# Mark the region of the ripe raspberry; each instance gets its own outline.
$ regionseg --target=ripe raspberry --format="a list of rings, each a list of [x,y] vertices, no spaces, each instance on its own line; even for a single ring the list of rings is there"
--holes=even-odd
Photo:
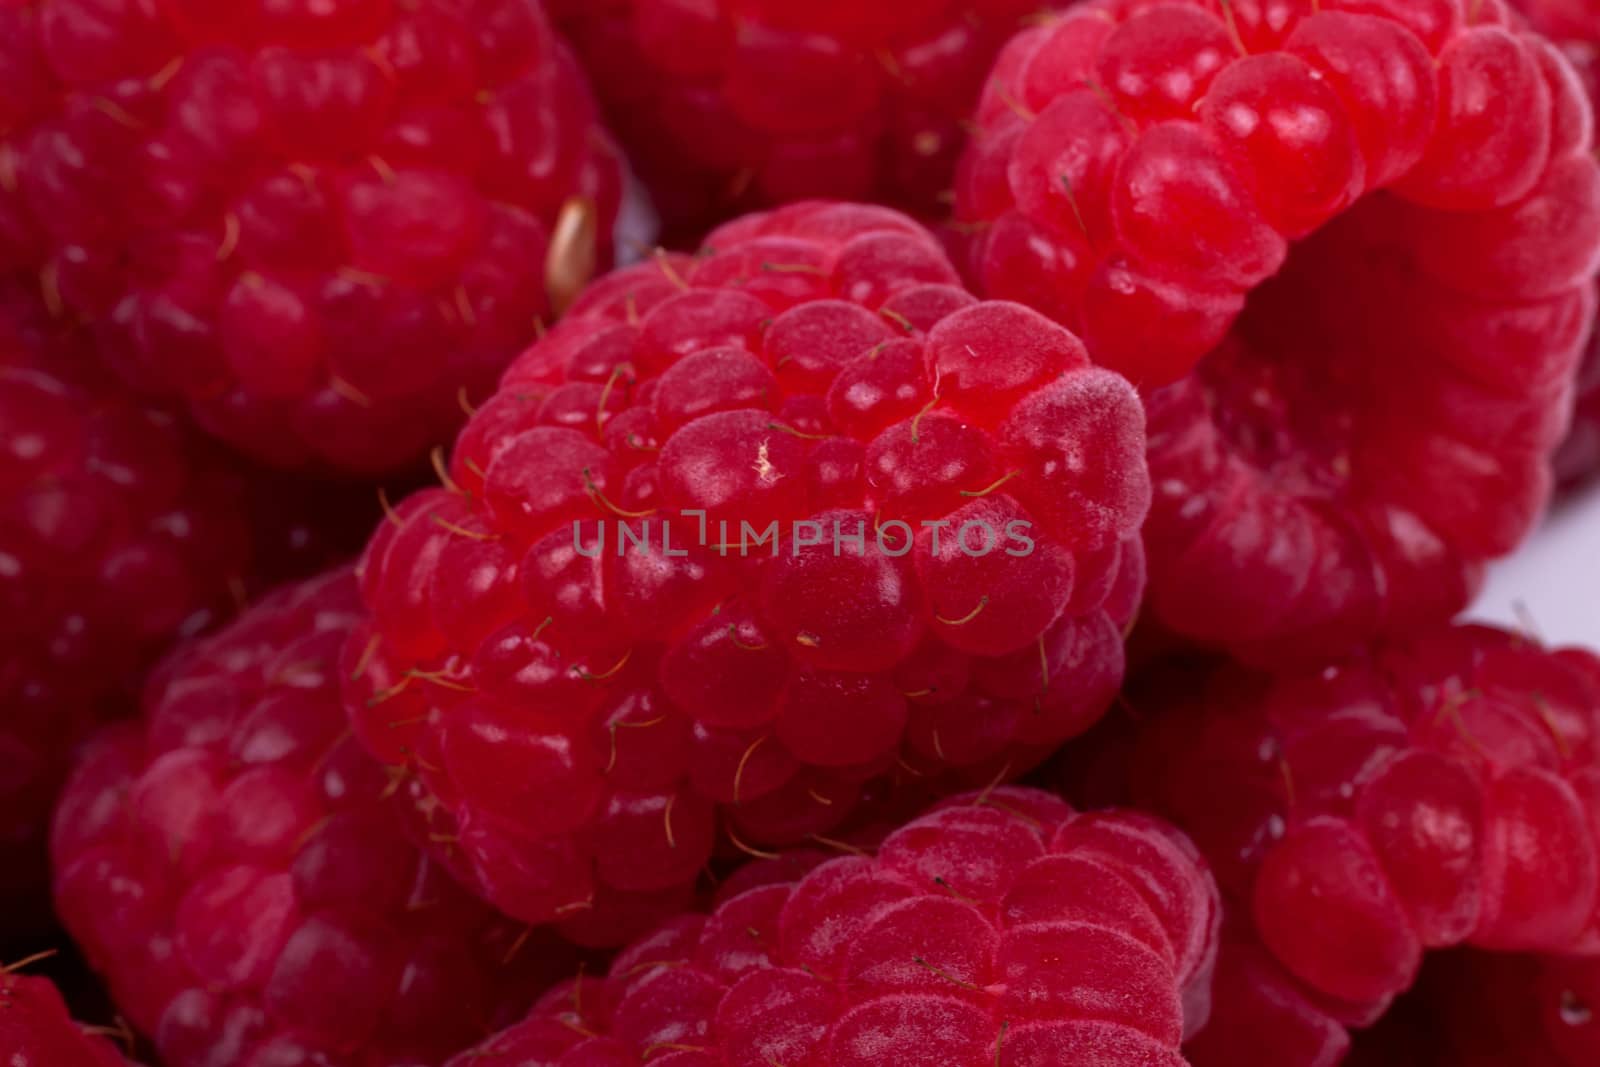
[[[1534,27],[1557,42],[1578,72],[1592,104],[1600,95],[1600,10],[1582,0],[1517,0],[1516,6],[1525,13]],[[1592,336],[1579,375],[1577,404],[1573,427],[1556,458],[1556,476],[1562,483],[1575,484],[1600,471],[1600,339]]]
[[[990,63],[1005,40],[1031,16],[1060,0],[898,0],[894,3],[823,2],[798,4],[780,0],[552,0],[553,17],[574,41],[614,126],[650,187],[669,237],[694,242],[710,226],[736,212],[812,197],[876,200],[930,217],[946,214],[956,160]]]
[[[1593,48],[1600,43],[1600,10],[1589,0],[1511,0],[1512,6],[1522,13],[1536,30],[1565,47]]]
[[[0,940],[35,923],[48,896],[44,829],[72,747],[95,722],[124,711],[144,670],[174,638],[208,627],[264,578],[320,567],[334,549],[346,550],[364,512],[314,489],[287,486],[244,467],[158,408],[130,400],[105,384],[79,329],[50,317],[23,291],[0,283],[0,553],[0,816]]]
[[[126,1061],[110,1040],[87,1031],[71,1019],[60,993],[49,980],[0,970],[0,1052],[7,1067],[125,1067]]]
[[[942,793],[1020,774],[1101,715],[1122,676],[1122,635],[1143,585],[1138,529],[1149,499],[1140,407],[1133,390],[1115,374],[1091,367],[1073,335],[1020,305],[975,302],[927,232],[889,209],[808,202],[729,224],[699,259],[663,256],[597,283],[548,337],[519,359],[458,439],[447,486],[404,501],[370,543],[361,572],[371,626],[352,638],[347,655],[355,729],[381,759],[415,769],[435,840],[447,840],[465,878],[504,910],[531,923],[574,917],[590,936],[616,937],[648,908],[676,910],[719,841],[781,846],[833,829],[849,816],[864,785],[892,774]]]
[[[44,270],[46,285],[95,324],[103,353],[128,380],[155,393],[185,398],[203,427],[257,457],[278,466],[317,465],[345,472],[382,472],[416,459],[459,424],[458,390],[482,390],[529,339],[552,299],[581,282],[586,241],[608,231],[618,203],[619,166],[575,67],[532,0],[278,0],[266,5],[167,0],[10,0],[0,10],[0,270]]]
[[[1203,1023],[1220,913],[1214,885],[1191,845],[1163,823],[1138,813],[1077,814],[1048,792],[1004,788],[954,799],[891,834],[877,854],[833,859],[806,873],[776,872],[764,884],[758,874],[722,897],[710,915],[683,915],[622,952],[605,980],[568,982],[545,995],[528,1020],[451,1061],[449,1067],[518,1067],[559,1062],[564,1067],[609,1067],[646,1060],[661,1067],[745,1067],[826,1064],[830,1067],[1044,1067],[1091,1063],[1098,1067],[1182,1067],[1177,1048],[1184,1034]]]
[[[167,1067],[332,1063],[360,1067],[438,1061],[525,1011],[542,977],[567,959],[522,944],[518,929],[469,898],[407,841],[386,795],[389,778],[348,735],[333,673],[340,645],[358,615],[359,597],[348,569],[270,595],[218,636],[191,645],[164,664],[148,688],[144,722],[113,725],[91,743],[63,795],[54,826],[55,898],[62,920],[104,976],[122,1013],[153,1040]]]
[[[1351,1036],[1344,1026],[1297,988],[1296,982],[1260,944],[1247,925],[1235,917],[1226,922],[1213,985],[1212,1011],[1206,1026],[1183,1049],[1192,1067],[1239,1067],[1241,1062],[1269,1064],[1273,1067],[1339,1067],[1352,1047]]]
[[[1600,168],[1592,157],[1590,104],[1571,68],[1547,41],[1505,25],[1502,5],[1441,0],[1325,0],[1318,5],[1240,0],[1093,0],[1015,38],[998,59],[958,185],[959,217],[974,226],[973,269],[986,296],[1029,301],[1082,335],[1093,357],[1148,390],[1154,505],[1147,535],[1153,613],[1187,638],[1259,657],[1339,655],[1365,638],[1443,621],[1467,603],[1485,561],[1513,549],[1540,513],[1550,493],[1549,456],[1564,430],[1570,382],[1595,304],[1592,276],[1600,250]]]
[[[1425,951],[1463,944],[1498,950],[1596,954],[1600,946],[1600,657],[1581,651],[1548,652],[1524,638],[1481,627],[1443,629],[1312,672],[1262,675],[1222,666],[1200,678],[1172,676],[1134,702],[1156,716],[1135,750],[1135,794],[1193,834],[1228,894],[1251,921],[1269,955],[1297,980],[1302,993],[1317,1009],[1349,1025],[1367,1025],[1414,980]],[[1232,998],[1263,994],[1218,980],[1218,1015]]]

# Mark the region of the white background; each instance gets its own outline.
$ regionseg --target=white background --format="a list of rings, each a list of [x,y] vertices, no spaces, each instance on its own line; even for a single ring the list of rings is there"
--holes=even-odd
[[[1600,650],[1600,486],[1596,486],[1558,506],[1535,537],[1516,555],[1493,566],[1480,600],[1469,614],[1473,618],[1524,631],[1552,645],[1582,644]]]

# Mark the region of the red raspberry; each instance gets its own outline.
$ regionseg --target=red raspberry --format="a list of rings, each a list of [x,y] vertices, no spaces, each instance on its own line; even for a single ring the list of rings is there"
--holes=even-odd
[[[358,615],[359,597],[348,569],[270,595],[222,633],[185,649],[163,666],[148,689],[143,723],[113,725],[91,743],[63,795],[55,823],[56,905],[65,924],[106,979],[119,1009],[154,1042],[167,1067],[255,1067],[332,1062],[356,1067],[435,1062],[515,1019],[566,958],[521,944],[526,934],[465,894],[408,842],[388,800],[389,776],[350,739],[333,673],[341,644]]]
[[[260,578],[321,567],[332,547],[347,548],[359,523],[312,512],[353,510],[317,490],[287,485],[248,469],[162,411],[108,389],[79,329],[50,317],[23,291],[0,284],[0,690],[0,939],[33,924],[48,896],[43,832],[72,747],[96,721],[121,712],[136,691],[140,674],[174,638],[199,631],[233,609]]]
[[[958,186],[959,218],[975,225],[974,269],[987,296],[1026,300],[1081,334],[1095,359],[1148,390],[1152,478],[1158,489],[1147,534],[1154,614],[1185,637],[1259,657],[1339,655],[1365,638],[1444,621],[1468,602],[1484,561],[1511,551],[1538,517],[1550,492],[1549,456],[1565,429],[1569,383],[1594,311],[1593,271],[1600,255],[1600,168],[1591,155],[1591,112],[1578,78],[1546,40],[1507,26],[1501,4],[1406,0],[1094,0],[1014,39],[996,63]]]
[[[622,952],[603,981],[571,981],[545,995],[528,1020],[451,1061],[449,1067],[512,1067],[559,1063],[564,1067],[610,1067],[647,1060],[658,1067],[758,1067],[826,1064],[830,1067],[1042,1067],[1091,1063],[1098,1067],[1182,1067],[1181,1037],[1204,1021],[1220,911],[1215,888],[1193,846],[1162,822],[1137,813],[1074,814],[1061,800],[1037,790],[1001,789],[955,799],[890,834],[877,854],[835,858],[800,876],[788,871],[730,887],[710,914],[679,917]]]
[[[1600,9],[1589,0],[1511,0],[1513,7],[1523,13],[1536,30],[1563,44],[1586,42],[1590,48],[1600,43]]]
[[[1273,1067],[1339,1067],[1352,1047],[1351,1036],[1344,1026],[1305,994],[1279,964],[1258,942],[1248,925],[1233,918],[1226,923],[1213,986],[1213,1009],[1206,1026],[1183,1049],[1193,1067],[1240,1067],[1241,1062],[1267,1064]]]
[[[435,840],[449,842],[465,878],[504,910],[531,923],[576,918],[585,937],[617,938],[648,904],[675,910],[720,841],[782,846],[841,825],[866,784],[892,775],[946,792],[1021,774],[1101,715],[1122,676],[1122,635],[1143,584],[1138,529],[1149,498],[1139,399],[1119,376],[1091,367],[1074,336],[1021,305],[975,302],[926,231],[885,208],[807,202],[738,221],[714,233],[701,258],[661,257],[598,282],[546,339],[522,356],[458,439],[446,487],[404,501],[370,543],[361,573],[371,627],[351,640],[347,666],[356,731],[383,760],[415,769]]]
[[[72,1020],[58,989],[48,979],[28,977],[8,970],[0,970],[0,1052],[7,1067],[125,1067],[126,1062],[112,1042],[87,1030]]]
[[[43,270],[47,286],[95,323],[105,355],[131,383],[186,400],[207,430],[274,464],[370,473],[416,459],[459,424],[458,390],[486,388],[550,310],[546,287],[557,300],[578,284],[597,233],[608,231],[618,201],[619,167],[574,64],[532,0],[276,0],[268,4],[219,4],[205,0],[9,0],[0,11],[0,270]]]
[[[955,163],[986,72],[1003,42],[1031,16],[1060,0],[898,0],[890,4],[846,0],[551,0],[555,20],[568,32],[595,83],[610,119],[646,179],[670,237],[693,241],[731,213],[811,197],[877,200],[928,216],[947,214]]]
[[[1297,980],[1302,994],[1317,1010],[1350,1025],[1367,1025],[1414,980],[1425,951],[1463,944],[1499,950],[1597,954],[1600,946],[1600,657],[1581,651],[1546,652],[1528,639],[1479,626],[1439,630],[1312,672],[1264,675],[1222,666],[1200,677],[1172,675],[1134,702],[1156,716],[1135,751],[1135,794],[1188,830],[1215,867],[1224,890],[1250,920],[1271,958]],[[1262,991],[1222,978],[1217,987],[1219,1017],[1239,998],[1272,1001]]]
[[[1516,0],[1516,6],[1523,11],[1536,29],[1548,35],[1559,44],[1578,72],[1592,103],[1600,96],[1600,9],[1584,0]],[[1600,338],[1591,337],[1579,379],[1576,412],[1572,431],[1555,459],[1558,480],[1570,484],[1576,483],[1600,471]]]

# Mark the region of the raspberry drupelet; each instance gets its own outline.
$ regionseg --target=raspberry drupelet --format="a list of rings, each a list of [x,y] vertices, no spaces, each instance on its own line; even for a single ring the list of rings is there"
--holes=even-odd
[[[1496,4],[1443,0],[1163,0],[1092,0],[1016,37],[996,60],[958,183],[958,218],[970,227],[972,268],[982,295],[1028,302],[1080,333],[1095,361],[1124,373],[1147,394],[1155,501],[1147,531],[1152,611],[1168,628],[1200,643],[1259,659],[1340,655],[1365,639],[1444,621],[1469,601],[1485,561],[1511,551],[1539,516],[1551,491],[1550,455],[1566,430],[1573,373],[1592,319],[1600,224],[1600,169],[1592,155],[1592,114],[1582,84],[1561,54]]]
[[[1076,814],[1060,799],[1037,790],[1004,788],[952,799],[893,832],[877,851],[827,860],[807,872],[756,867],[725,889],[710,914],[675,918],[620,953],[605,979],[578,978],[550,991],[526,1021],[451,1061],[448,1067],[609,1067],[646,1061],[660,1067],[1053,1067],[1183,1067],[1178,1047],[1183,1035],[1204,1023],[1220,913],[1215,887],[1192,845],[1163,822],[1138,813]]]
[[[461,433],[442,487],[405,499],[372,539],[360,570],[370,621],[347,648],[348,704],[357,732],[380,758],[415,771],[409,786],[441,851],[488,900],[529,923],[569,919],[575,936],[617,938],[666,906],[676,909],[718,848],[785,846],[845,824],[862,793],[889,781],[939,794],[1020,775],[1102,715],[1123,674],[1122,639],[1143,587],[1139,527],[1149,500],[1140,402],[1124,379],[1093,366],[1067,330],[1017,304],[975,301],[927,231],[886,208],[811,202],[745,218],[714,233],[700,257],[662,256],[596,283],[547,337],[523,355]]]
[[[348,568],[274,592],[223,631],[177,652],[151,679],[142,722],[110,725],[90,743],[63,794],[54,827],[55,899],[61,919],[106,980],[120,1012],[152,1041],[167,1067],[261,1066],[310,1063],[355,1067],[437,1062],[518,1018],[544,986],[577,964],[471,898],[409,842],[388,796],[392,778],[351,739],[338,699],[337,660],[344,637],[359,617],[359,595]]]
[[[1276,1017],[1268,1033],[1296,1029],[1314,1046],[1320,1018],[1357,1026],[1371,1024],[1414,980],[1426,952],[1454,946],[1578,955],[1600,955],[1600,658],[1580,650],[1547,651],[1528,639],[1484,627],[1438,629],[1313,671],[1258,674],[1233,666],[1167,675],[1130,699],[1151,718],[1134,753],[1134,797],[1187,830],[1213,865],[1246,942],[1231,973],[1226,950],[1216,989],[1217,1018],[1238,1020],[1257,1010]],[[1263,1024],[1234,1027],[1240,1036],[1263,1032]],[[1240,1062],[1220,1054],[1206,1063]]]
[[[126,1067],[127,1062],[113,1041],[73,1021],[58,989],[48,979],[29,976],[0,967],[0,1052],[7,1067]]]
[[[1560,44],[1570,52],[1591,53],[1600,45],[1600,10],[1587,0],[1510,0],[1511,6],[1521,12],[1535,29]]]
[[[1523,11],[1534,28],[1548,36],[1559,45],[1577,70],[1592,104],[1600,93],[1600,9],[1582,0],[1515,0],[1514,6]],[[1600,338],[1591,337],[1579,377],[1576,408],[1572,431],[1556,457],[1556,475],[1561,482],[1575,486],[1600,472]]]
[[[93,321],[105,360],[138,388],[187,401],[199,424],[248,453],[273,465],[354,474],[384,473],[418,460],[460,425],[457,393],[491,389],[496,376],[606,251],[619,197],[620,165],[575,64],[533,0],[284,0],[267,4],[210,0],[15,0],[0,6],[0,269],[40,273],[53,296]]]
[[[19,934],[39,920],[48,896],[45,839],[51,806],[75,745],[97,721],[123,713],[134,698],[142,672],[176,639],[197,632],[229,614],[265,578],[307,573],[356,546],[367,508],[351,508],[347,494],[284,484],[225,453],[164,409],[125,396],[106,381],[80,328],[48,314],[35,296],[0,281],[0,709],[0,939]]]
[[[947,216],[956,162],[989,65],[1004,42],[1038,12],[1060,4],[1044,0],[898,0],[889,4],[845,0],[793,4],[787,0],[552,0],[552,15],[573,41],[612,123],[650,188],[670,239],[696,240],[710,227],[737,212],[812,197],[876,200],[931,218]]]

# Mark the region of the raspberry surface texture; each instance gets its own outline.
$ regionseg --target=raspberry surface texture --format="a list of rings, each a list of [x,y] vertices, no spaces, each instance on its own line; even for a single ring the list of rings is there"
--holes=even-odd
[[[389,471],[419,459],[460,425],[459,391],[483,391],[606,249],[619,198],[620,166],[579,72],[534,0],[289,0],[264,4],[182,0],[11,0],[0,8],[0,271],[39,272],[53,295],[92,321],[106,361],[143,391],[186,400],[200,425],[271,465],[361,474]]]
[[[345,669],[355,730],[384,761],[407,767],[431,837],[488,899],[528,923],[568,918],[595,936],[613,937],[652,905],[681,911],[685,893],[718,848],[787,845],[842,825],[872,782],[946,793],[1020,775],[1101,716],[1122,676],[1122,633],[1136,607],[1143,576],[1138,530],[1149,500],[1140,401],[1123,378],[1090,365],[1076,337],[1021,305],[973,300],[928,232],[889,209],[811,202],[745,218],[714,233],[701,257],[664,256],[596,283],[549,336],[519,359],[458,439],[444,487],[403,501],[370,542],[361,571],[370,623],[350,641]]]
[[[663,1067],[767,1067],[772,1064],[828,1067],[1046,1067],[1183,1067],[1178,1045],[1186,1032],[1203,1023],[1220,913],[1216,890],[1192,844],[1160,821],[1137,813],[1076,814],[1048,792],[1005,788],[955,799],[891,833],[877,854],[832,858],[800,876],[785,870],[730,886],[710,914],[678,917],[621,952],[606,978],[570,981],[547,994],[526,1021],[451,1061],[448,1067],[608,1067],[645,1061]]]
[[[334,674],[342,640],[359,616],[356,585],[347,568],[273,593],[225,630],[177,653],[152,677],[141,722],[112,724],[91,742],[63,794],[54,827],[55,901],[63,921],[107,983],[122,1015],[151,1039],[166,1067],[256,1066],[311,1063],[356,1067],[437,1062],[521,1016],[541,988],[577,962],[544,946],[469,896],[410,843],[387,797],[391,779],[349,735]]]
[[[1514,6],[1524,13],[1533,27],[1557,43],[1576,69],[1592,104],[1600,93],[1600,9],[1585,0],[1515,0]],[[1600,473],[1600,341],[1592,336],[1580,371],[1574,425],[1556,460],[1556,475],[1561,482],[1574,486]]]
[[[669,239],[696,241],[708,228],[738,212],[810,197],[876,200],[931,218],[948,215],[955,165],[987,71],[1004,41],[1037,13],[1060,4],[1042,0],[898,0],[892,3],[791,3],[785,0],[551,0],[552,15],[573,40],[613,125],[648,184]]]
[[[58,989],[47,979],[0,971],[0,1052],[7,1067],[125,1067],[127,1062],[114,1044],[105,1037],[87,1031],[72,1019]]]
[[[1188,831],[1213,865],[1236,918],[1259,939],[1258,963],[1218,977],[1218,1017],[1277,1007],[1277,1025],[1315,1034],[1317,1013],[1357,1027],[1372,1023],[1414,980],[1426,952],[1456,946],[1588,956],[1600,953],[1600,660],[1588,651],[1546,651],[1527,638],[1481,627],[1458,627],[1425,634],[1316,671],[1267,675],[1224,666],[1196,676],[1171,674],[1131,698],[1153,718],[1134,755],[1135,796]]]
[[[1080,334],[1096,362],[1123,372],[1148,395],[1154,504],[1147,535],[1153,614],[1186,638],[1260,659],[1341,655],[1367,638],[1445,621],[1470,600],[1485,561],[1514,549],[1541,513],[1551,491],[1550,455],[1566,431],[1572,377],[1594,312],[1593,274],[1600,248],[1600,169],[1592,155],[1592,113],[1581,81],[1561,53],[1499,4],[1433,0],[1331,0],[1317,4],[1208,0],[1094,0],[1013,38],[995,64],[958,182],[958,217],[972,229],[971,265],[982,295],[1029,302]]]
[[[346,494],[287,484],[249,468],[162,409],[125,396],[106,381],[80,328],[46,313],[40,302],[19,287],[0,284],[0,667],[0,929],[0,939],[20,933],[36,921],[48,896],[45,842],[50,810],[74,746],[98,720],[125,713],[134,698],[141,674],[172,641],[206,628],[235,610],[241,598],[270,577],[307,573],[353,547],[368,508],[351,506]]]
[[[1600,9],[1588,0],[1511,0],[1512,6],[1524,14],[1533,27],[1564,46],[1591,49],[1600,44]]]

